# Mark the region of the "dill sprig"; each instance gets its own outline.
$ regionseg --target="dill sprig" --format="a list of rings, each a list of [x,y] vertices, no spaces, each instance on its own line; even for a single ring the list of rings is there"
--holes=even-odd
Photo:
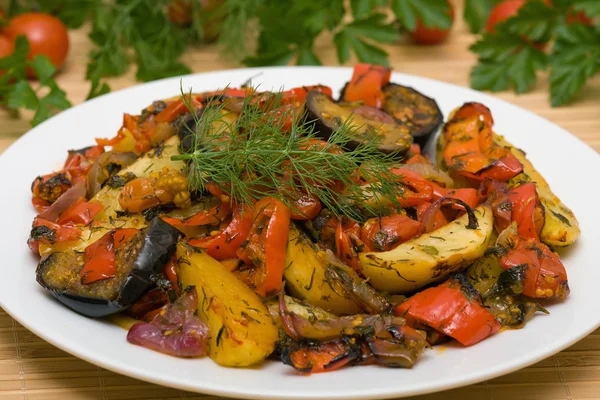
[[[283,98],[281,93],[258,93],[255,88],[255,95],[244,98],[239,116],[232,118],[223,101],[214,98],[200,112],[195,112],[190,102],[191,96],[182,92],[182,97],[194,117],[194,128],[190,130],[193,144],[188,152],[173,157],[173,159],[188,161],[188,178],[191,190],[204,190],[207,183],[212,182],[231,195],[232,201],[247,204],[271,195],[294,208],[293,199],[303,192],[317,198],[336,215],[358,220],[400,207],[397,197],[403,191],[399,188],[400,178],[389,171],[398,161],[398,154],[383,154],[377,148],[380,140],[376,135],[364,136],[359,126],[349,120],[333,133],[325,143],[321,142],[313,122],[307,119],[301,110],[292,114],[293,122],[290,130],[283,129],[287,115],[280,112]],[[363,135],[364,141],[353,149],[341,151],[357,135]],[[343,192],[339,194],[335,187],[344,187]]]

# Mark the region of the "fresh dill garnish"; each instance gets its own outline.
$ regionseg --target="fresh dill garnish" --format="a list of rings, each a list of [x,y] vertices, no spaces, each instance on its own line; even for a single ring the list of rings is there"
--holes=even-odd
[[[284,107],[284,96],[280,93],[258,93],[239,100],[242,109],[237,118],[226,118],[229,113],[224,101],[219,101],[218,95],[199,111],[195,111],[190,101],[193,93],[185,94],[182,89],[182,98],[194,118],[194,124],[190,127],[191,147],[187,152],[171,158],[188,161],[188,178],[191,190],[204,190],[207,183],[212,182],[231,195],[232,201],[247,204],[268,196],[274,197],[293,207],[296,200],[302,192],[317,198],[336,215],[361,220],[370,215],[379,215],[387,208],[400,209],[398,200],[400,179],[389,170],[398,162],[398,154],[384,154],[378,150],[379,139],[376,134],[370,135],[361,132],[361,127],[348,121],[330,135],[327,141],[321,141],[312,121],[307,120],[300,106],[298,113]],[[352,139],[359,136],[364,140],[353,149],[342,151]],[[291,112],[293,121],[290,128],[286,121]]]

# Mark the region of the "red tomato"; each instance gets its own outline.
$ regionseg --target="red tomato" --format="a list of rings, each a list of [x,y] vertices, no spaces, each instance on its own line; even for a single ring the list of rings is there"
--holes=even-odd
[[[448,37],[451,27],[447,29],[433,28],[426,27],[421,20],[417,20],[416,29],[412,32],[410,32],[410,37],[415,43],[427,45],[433,45],[438,44],[444,41]],[[454,11],[452,3],[448,2],[450,7],[451,25],[452,26],[454,19]]]
[[[513,16],[517,14],[519,9],[526,3],[526,0],[507,0],[503,2],[496,5],[490,14],[487,21],[486,26],[486,31],[491,33],[495,33],[495,25],[508,19]]]
[[[221,29],[223,19],[221,15],[214,15],[214,11],[220,6],[223,0],[202,0],[199,2],[200,9],[199,11],[207,14],[207,18],[203,18],[203,30],[204,38],[208,43],[216,40]],[[193,19],[194,6],[192,0],[170,0],[167,10],[169,19],[175,24],[184,25],[190,24]]]
[[[8,37],[4,36],[0,36],[0,58],[3,58],[8,56],[12,54],[14,50],[15,46],[14,47],[14,42],[9,39]]]
[[[69,49],[69,39],[66,26],[57,18],[48,14],[31,12],[18,15],[11,19],[8,25],[4,28],[4,32],[7,37],[14,42],[17,36],[25,35],[29,41],[30,49],[28,55],[28,59],[32,59],[37,55],[46,55],[58,70],[63,66]],[[29,78],[35,78],[34,70],[28,69],[27,74]]]
[[[12,54],[14,50],[15,46],[14,47],[14,42],[9,39],[8,37],[4,36],[0,36],[0,58],[3,58],[8,56]],[[5,71],[0,71],[0,76],[4,75]]]

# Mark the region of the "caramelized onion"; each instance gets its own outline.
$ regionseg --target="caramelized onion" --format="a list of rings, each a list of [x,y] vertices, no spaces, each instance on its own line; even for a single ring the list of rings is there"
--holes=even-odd
[[[110,177],[106,167],[111,164],[116,164],[123,168],[133,163],[137,157],[134,152],[119,152],[114,150],[103,153],[94,163],[90,169],[87,176],[87,194],[88,198],[92,198],[101,188],[103,183]]]
[[[168,306],[149,323],[141,322],[132,326],[128,332],[127,339],[130,343],[138,345],[169,355],[179,357],[196,357],[203,356],[206,352],[209,331],[208,327],[198,316],[194,315],[198,302],[198,298],[195,288],[188,288],[185,293],[174,302]]]
[[[430,207],[426,210],[422,217],[422,221],[428,233],[434,231],[435,217],[437,213],[443,205],[457,205],[461,208],[465,210],[468,215],[468,223],[467,228],[472,229],[476,229],[479,225],[473,209],[467,204],[463,201],[455,198],[447,197],[441,197],[432,203]]]
[[[72,205],[82,198],[86,196],[86,190],[84,182],[79,182],[66,191],[47,209],[39,215],[39,218],[52,222],[57,222],[61,214]]]

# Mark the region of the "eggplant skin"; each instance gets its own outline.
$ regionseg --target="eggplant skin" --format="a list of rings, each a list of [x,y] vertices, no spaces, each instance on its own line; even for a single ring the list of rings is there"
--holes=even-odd
[[[355,139],[350,141],[347,146],[350,148],[354,148],[364,141],[363,136],[374,133],[380,138],[377,149],[384,153],[395,153],[402,154],[408,150],[413,141],[408,128],[405,126],[394,122],[390,123],[367,119],[363,116],[354,113],[346,107],[343,107],[336,103],[328,96],[315,90],[308,92],[306,99],[306,112],[308,121],[314,121],[316,130],[320,136],[326,139],[335,131],[341,127],[350,119],[353,127],[358,128],[354,130]]]
[[[121,311],[132,304],[154,285],[151,276],[160,273],[175,251],[177,242],[181,234],[178,230],[159,218],[155,218],[146,230],[133,237],[129,242],[115,253],[115,258],[117,273],[115,277],[97,281],[87,285],[82,284],[79,277],[79,272],[83,266],[83,254],[72,251],[68,251],[61,253],[53,253],[41,261],[36,270],[36,276],[38,283],[52,294],[57,300],[80,314],[90,317],[101,317]]]
[[[405,125],[418,143],[424,144],[429,136],[439,128],[443,121],[443,116],[439,107],[436,101],[412,88],[392,83],[390,83],[382,88],[383,102],[382,109],[392,116],[398,124]]]

